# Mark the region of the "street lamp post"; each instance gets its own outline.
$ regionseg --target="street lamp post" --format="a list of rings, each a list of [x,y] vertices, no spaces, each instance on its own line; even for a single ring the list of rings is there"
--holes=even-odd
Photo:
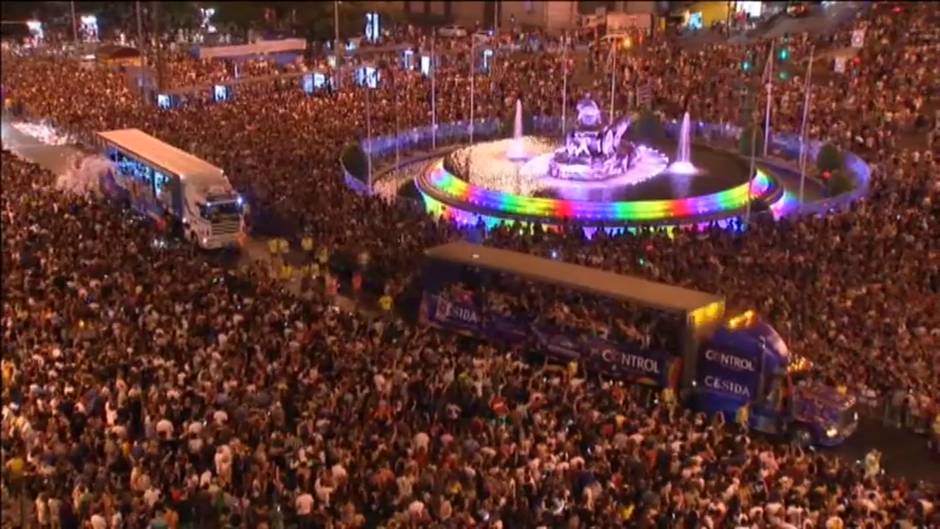
[[[135,2],[136,6],[136,16],[137,24],[138,40],[138,44],[139,52],[143,54],[144,47],[142,23],[141,2],[138,0]]]
[[[748,177],[746,200],[746,212],[745,223],[749,225],[751,213],[752,184],[755,176],[756,157],[757,119],[756,114],[751,121],[751,138],[750,167]],[[766,109],[765,128],[769,121],[769,98],[771,94],[770,88],[772,79],[773,65],[774,56],[773,53],[773,41],[771,41],[770,49],[764,67],[764,75],[768,88],[768,103]]]
[[[563,43],[563,52],[562,56],[563,62],[563,102],[561,114],[562,114],[562,136],[564,137],[566,133],[566,120],[567,98],[567,82],[568,70],[567,51],[568,39],[566,33]]]
[[[763,156],[766,157],[768,156],[770,133],[770,125],[772,101],[773,75],[774,56],[773,54],[775,42],[772,40],[770,45],[771,49],[769,59],[769,72],[766,83],[767,98],[765,108],[764,133]]]
[[[366,82],[364,89],[366,93],[366,108],[367,130],[367,139],[366,144],[369,148],[366,150],[367,158],[367,194],[372,195],[372,168],[371,145],[371,102],[371,89]]]
[[[158,92],[162,92],[164,88],[164,76],[162,50],[162,42],[160,30],[159,7],[159,2],[152,2],[153,6],[153,18],[154,24],[153,31],[156,41],[156,63],[157,85]]]
[[[341,50],[339,32],[339,8],[340,0],[334,0],[334,42],[335,70],[337,73],[335,81],[337,90],[340,89],[342,76],[341,73]]]
[[[396,80],[397,79],[393,78],[393,89],[395,96],[394,106],[395,110],[395,169],[398,170],[400,163],[400,143],[399,136],[400,122],[399,99],[399,93]]]
[[[70,1],[71,22],[73,33],[73,38],[76,45],[78,45],[79,41],[78,34],[78,26],[76,18],[75,5],[74,0]]]
[[[616,75],[616,44],[611,40],[611,80],[610,97],[609,122],[613,124],[614,114],[615,83]]]
[[[469,60],[470,90],[470,99],[469,103],[470,107],[469,118],[469,144],[473,145],[474,125],[474,105],[475,81],[474,62],[475,58],[474,54],[475,50],[475,34],[471,38],[471,43]]]
[[[499,33],[499,14],[500,2],[501,1],[497,0],[493,2],[494,6],[494,36],[498,37]]]
[[[806,147],[808,128],[808,120],[810,111],[811,97],[811,90],[812,86],[811,82],[812,70],[815,48],[811,47],[809,62],[807,69],[807,75],[805,83],[805,90],[804,109],[801,128],[800,143],[800,179],[799,196],[800,208],[802,209],[804,201],[805,178],[808,153]]]

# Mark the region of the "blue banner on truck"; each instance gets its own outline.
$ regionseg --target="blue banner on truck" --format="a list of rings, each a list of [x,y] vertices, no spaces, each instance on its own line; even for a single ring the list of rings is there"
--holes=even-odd
[[[725,349],[706,347],[698,358],[698,367],[696,376],[697,384],[707,392],[718,394],[725,397],[747,401],[751,400],[758,394],[762,370],[760,354],[749,355],[740,351],[731,352]]]
[[[640,349],[628,350],[604,340],[594,339],[589,341],[589,349],[590,353],[587,361],[589,368],[601,372],[618,379],[662,386],[675,385],[676,369],[679,361],[665,353]]]
[[[577,335],[547,326],[536,326],[497,314],[487,313],[478,308],[470,294],[459,292],[444,294],[424,294],[420,310],[420,319],[427,324],[457,332],[489,339],[495,339],[519,342],[530,339],[547,355],[561,361],[577,361],[587,369],[615,379],[658,386],[676,386],[680,361],[663,351],[649,351],[614,342],[598,337]]]
[[[459,295],[442,295],[424,294],[420,310],[420,318],[426,323],[466,334],[480,335],[483,330],[483,320],[481,312],[474,302],[470,293],[463,293]]]

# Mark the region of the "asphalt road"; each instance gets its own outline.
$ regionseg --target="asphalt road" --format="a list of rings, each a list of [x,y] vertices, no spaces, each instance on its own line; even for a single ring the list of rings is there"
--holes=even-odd
[[[916,480],[927,480],[940,482],[940,458],[931,455],[926,448],[926,438],[906,431],[882,426],[878,420],[863,418],[855,435],[843,446],[831,451],[851,461],[863,459],[866,453],[873,448],[877,448],[883,453],[882,466],[890,473]],[[41,144],[38,140],[11,127],[7,120],[2,120],[2,143],[4,147],[58,174],[69,171],[76,156],[83,154],[72,146],[50,146]],[[249,238],[243,248],[240,256],[212,256],[211,259],[234,266],[242,265],[252,261],[270,261],[266,241],[261,239]],[[352,301],[342,297],[338,304],[348,309],[353,307]],[[784,178],[784,185],[791,189],[796,181],[792,178]]]

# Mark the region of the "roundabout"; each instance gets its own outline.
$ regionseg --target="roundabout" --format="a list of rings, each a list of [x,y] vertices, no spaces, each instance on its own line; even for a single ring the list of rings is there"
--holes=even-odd
[[[612,228],[625,226],[694,224],[738,217],[747,209],[749,196],[754,210],[768,209],[783,197],[783,190],[772,173],[759,167],[749,181],[747,164],[734,154],[691,144],[690,116],[685,116],[676,142],[661,142],[655,145],[644,145],[631,140],[631,120],[625,117],[605,125],[596,104],[587,97],[578,104],[577,126],[563,140],[521,135],[521,109],[518,104],[514,138],[473,144],[432,159],[413,181],[427,212],[460,224],[495,226],[505,221],[540,224],[546,227],[565,225]],[[664,154],[671,148],[675,149],[675,157]]]

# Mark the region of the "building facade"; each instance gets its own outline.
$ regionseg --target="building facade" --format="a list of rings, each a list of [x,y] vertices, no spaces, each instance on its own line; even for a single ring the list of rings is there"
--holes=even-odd
[[[384,10],[403,14],[406,19],[459,24],[471,29],[478,27],[483,28],[499,27],[504,29],[512,26],[536,28],[552,33],[559,33],[565,30],[576,28],[578,21],[578,2],[573,0],[538,1],[532,0],[467,1],[451,0],[400,0],[376,3]]]

